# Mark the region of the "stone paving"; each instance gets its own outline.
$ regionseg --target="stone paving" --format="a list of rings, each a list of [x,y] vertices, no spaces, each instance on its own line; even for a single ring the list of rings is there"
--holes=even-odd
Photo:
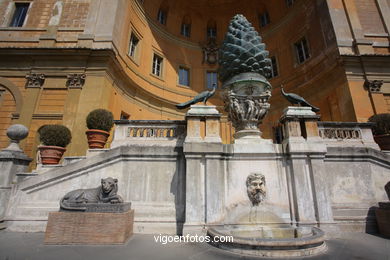
[[[44,233],[18,233],[8,232],[4,230],[0,232],[0,260],[34,260],[53,259],[58,260],[62,259],[73,260],[86,260],[90,259],[97,260],[101,259],[108,260],[124,259],[129,260],[145,260],[154,259],[171,260],[176,259],[203,260],[256,259],[260,259],[230,253],[213,247],[205,243],[172,243],[164,245],[155,242],[153,235],[135,234],[125,245],[113,246],[63,246],[43,245]],[[314,257],[294,258],[292,259],[335,260],[340,259],[344,260],[355,259],[390,260],[390,239],[383,238],[375,235],[356,233],[344,233],[341,238],[333,239],[327,241],[328,249],[326,253]],[[269,258],[259,258],[262,259],[271,259]]]

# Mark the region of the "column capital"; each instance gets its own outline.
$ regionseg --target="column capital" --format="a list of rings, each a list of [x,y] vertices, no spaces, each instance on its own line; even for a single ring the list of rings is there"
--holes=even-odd
[[[44,83],[45,77],[45,75],[44,74],[36,73],[32,73],[28,74],[24,77],[27,79],[26,86],[28,88],[41,88]]]
[[[75,88],[80,89],[82,88],[85,82],[86,76],[86,74],[85,73],[81,73],[77,74],[78,73],[72,73],[74,74],[69,74],[67,75],[67,79],[66,86],[71,89],[71,88]]]
[[[374,93],[381,93],[381,88],[383,84],[383,80],[370,80],[366,79],[364,83],[364,86],[369,92]]]

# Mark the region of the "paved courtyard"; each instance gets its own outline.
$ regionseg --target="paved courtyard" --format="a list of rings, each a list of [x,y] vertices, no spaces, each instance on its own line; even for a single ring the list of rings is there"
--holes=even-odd
[[[165,245],[155,242],[153,235],[135,234],[125,245],[115,246],[56,246],[43,244],[44,237],[44,233],[16,233],[4,231],[0,231],[0,260],[17,260],[22,259],[31,260],[35,259],[39,260],[48,259],[86,260],[90,259],[97,260],[101,259],[108,260],[124,259],[129,260],[139,260],[162,259],[171,260],[176,259],[203,260],[256,259],[260,259],[251,257],[236,255],[213,247],[205,243],[172,243]],[[375,235],[355,233],[345,233],[339,238],[327,241],[328,249],[326,253],[316,256],[303,258],[316,260],[325,259],[333,260],[338,259],[361,259],[384,260],[390,260],[390,239],[386,239]]]

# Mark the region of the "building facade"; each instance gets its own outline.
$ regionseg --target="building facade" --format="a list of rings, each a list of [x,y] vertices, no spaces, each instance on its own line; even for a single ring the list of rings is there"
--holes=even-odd
[[[67,149],[67,156],[84,155],[87,149],[85,117],[94,108],[104,108],[113,112],[115,119],[147,120],[182,120],[186,112],[176,109],[175,104],[186,101],[217,83],[217,65],[218,47],[222,42],[230,20],[237,12],[245,15],[259,33],[266,44],[273,67],[270,81],[273,87],[270,111],[261,126],[264,138],[275,138],[274,130],[278,125],[282,111],[288,104],[279,92],[282,84],[287,92],[297,93],[319,108],[322,121],[341,121],[364,122],[374,114],[390,112],[390,52],[389,48],[390,2],[385,0],[278,0],[272,1],[242,0],[205,0],[189,1],[167,0],[0,0],[0,117],[0,149],[7,146],[6,130],[12,123],[22,123],[30,129],[29,136],[22,145],[28,155],[34,158],[39,141],[37,130],[46,123],[63,124],[71,129],[73,136],[72,142]],[[231,143],[234,130],[224,114],[221,120],[221,137],[225,143]],[[218,93],[208,102],[216,106],[221,113],[224,109],[221,97]]]

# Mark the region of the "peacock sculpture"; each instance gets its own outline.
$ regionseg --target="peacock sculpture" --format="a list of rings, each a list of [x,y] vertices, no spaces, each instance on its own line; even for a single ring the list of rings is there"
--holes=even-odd
[[[302,97],[296,94],[292,93],[288,93],[284,92],[283,86],[281,86],[281,92],[284,97],[292,104],[297,104],[301,106],[311,107],[313,112],[319,112],[320,110],[320,109],[312,105],[308,102]]]
[[[204,91],[199,94],[192,99],[186,102],[178,104],[175,106],[179,109],[183,109],[189,107],[189,106],[203,101],[204,104],[206,105],[207,100],[215,94],[216,88],[217,86],[214,82],[213,87],[214,88],[210,91]]]

